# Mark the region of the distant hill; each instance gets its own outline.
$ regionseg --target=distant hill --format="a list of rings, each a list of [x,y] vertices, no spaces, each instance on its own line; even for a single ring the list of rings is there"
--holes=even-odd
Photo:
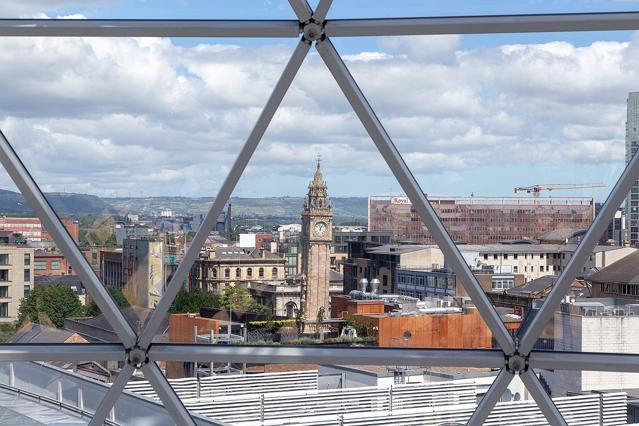
[[[181,197],[177,196],[151,197],[133,197],[101,198],[93,195],[69,193],[45,193],[47,198],[57,213],[66,215],[70,214],[79,215],[106,215],[123,214],[127,212],[145,214],[157,213],[163,209],[170,209],[179,214],[203,214],[207,213],[214,199],[213,197]],[[230,201],[232,205],[233,217],[265,217],[298,221],[305,197],[278,197],[248,198],[232,197]],[[332,197],[333,211],[336,222],[367,222],[367,197]],[[21,193],[0,189],[0,212],[30,212],[30,208]]]
[[[179,214],[205,214],[213,203],[214,197],[201,197],[197,198],[185,197],[160,197],[128,198],[104,198],[103,200],[122,212],[128,211],[134,213],[149,214],[167,208]],[[232,197],[230,201],[232,205],[233,216],[255,216],[299,219],[305,197],[278,197],[248,198]],[[335,219],[339,221],[367,221],[367,197],[331,197]]]
[[[117,213],[117,210],[97,196],[84,194],[62,193],[44,193],[47,199],[57,213],[62,214],[93,215],[97,215],[104,214],[109,215]],[[32,210],[26,202],[22,194],[7,190],[0,189],[0,211],[5,212],[28,212]]]

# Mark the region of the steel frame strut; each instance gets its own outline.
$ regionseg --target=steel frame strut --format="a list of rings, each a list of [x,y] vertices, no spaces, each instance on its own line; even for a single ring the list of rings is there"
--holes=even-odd
[[[321,0],[314,11],[305,0],[288,0],[298,20],[124,20],[0,19],[0,36],[92,37],[298,37],[302,34],[300,40],[199,230],[141,334],[137,335],[120,312],[4,135],[0,130],[0,162],[74,268],[123,344],[0,345],[0,361],[113,360],[125,361],[125,366],[98,408],[91,424],[102,424],[135,369],[140,368],[178,424],[195,424],[155,361],[194,361],[354,363],[386,365],[391,360],[407,365],[454,366],[502,368],[497,377],[471,417],[469,424],[482,424],[513,377],[518,374],[551,424],[564,425],[565,421],[537,378],[532,368],[639,372],[639,355],[532,351],[533,345],[599,237],[639,174],[639,153],[634,155],[543,305],[520,342],[512,338],[433,209],[424,193],[332,43],[329,37],[454,34],[632,30],[639,29],[639,13],[631,12],[440,17],[325,20],[333,0]],[[296,347],[183,345],[179,344],[150,344],[215,222],[239,180],[303,62],[313,42],[318,52],[369,135],[460,279],[501,348],[497,350],[462,350],[375,348],[348,349]]]

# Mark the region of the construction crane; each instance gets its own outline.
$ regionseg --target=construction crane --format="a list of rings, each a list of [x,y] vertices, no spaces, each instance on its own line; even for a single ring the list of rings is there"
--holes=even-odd
[[[607,186],[603,183],[586,183],[582,184],[537,184],[532,186],[524,187],[515,187],[513,192],[517,193],[522,192],[531,193],[535,196],[539,198],[541,191],[545,190],[549,191],[558,190],[580,189],[587,188],[592,188],[603,187]]]

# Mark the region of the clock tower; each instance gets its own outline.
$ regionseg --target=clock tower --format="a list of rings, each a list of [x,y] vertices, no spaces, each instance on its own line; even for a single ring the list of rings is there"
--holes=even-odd
[[[302,230],[300,238],[301,252],[301,270],[305,277],[305,283],[302,293],[302,301],[305,320],[314,321],[320,308],[324,307],[324,318],[330,318],[329,305],[330,248],[332,240],[332,207],[328,198],[327,187],[326,183],[323,179],[318,158],[317,167],[313,179],[309,184],[308,191],[301,216]]]

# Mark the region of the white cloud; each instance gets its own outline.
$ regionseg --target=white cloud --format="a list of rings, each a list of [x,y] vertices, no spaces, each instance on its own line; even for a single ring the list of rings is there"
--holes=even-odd
[[[0,81],[5,81],[0,108],[0,125],[40,182],[48,189],[122,194],[143,187],[145,192],[209,196],[217,190],[255,122],[292,50],[279,44],[251,47],[222,44],[204,44],[189,48],[178,46],[167,39],[104,38],[5,38],[0,40]],[[459,37],[382,39],[379,51],[365,51],[345,56],[347,64],[415,173],[434,174],[516,163],[557,162],[571,167],[583,164],[609,165],[622,162],[626,92],[636,89],[639,42],[599,42],[580,48],[564,42],[504,46],[488,49],[460,50]],[[276,173],[308,178],[309,166],[319,152],[325,160],[324,166],[333,176],[389,174],[382,160],[318,56],[310,54],[271,124],[249,168],[247,178]]]
[[[7,18],[45,18],[44,12],[54,11],[67,6],[87,6],[98,3],[105,3],[114,0],[84,0],[80,1],[76,0],[2,0],[0,3],[0,17]],[[75,19],[79,19],[80,14],[76,14],[69,16],[59,16],[60,18]]]

